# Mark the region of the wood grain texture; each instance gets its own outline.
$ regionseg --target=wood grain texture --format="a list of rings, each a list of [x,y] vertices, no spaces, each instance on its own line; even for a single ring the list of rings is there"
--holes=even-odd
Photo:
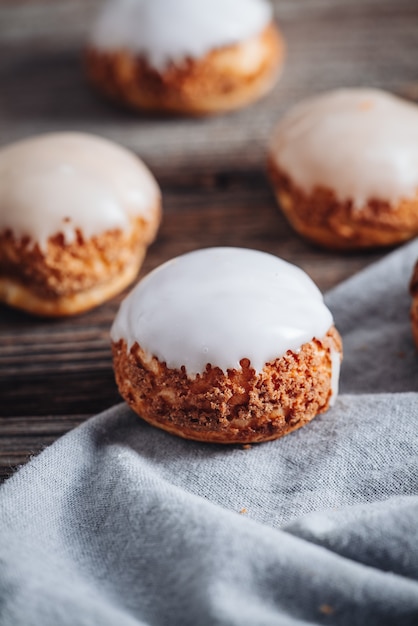
[[[342,256],[323,252],[297,238],[278,211],[265,172],[266,143],[277,118],[294,102],[316,92],[341,86],[367,85],[383,87],[410,98],[418,100],[418,2],[414,0],[280,0],[275,9],[287,43],[287,57],[283,76],[272,94],[252,107],[224,116],[205,119],[168,118],[139,115],[112,106],[89,89],[82,72],[81,58],[90,25],[101,4],[95,0],[0,1],[0,145],[36,133],[66,129],[97,133],[127,145],[147,161],[163,189],[164,218],[158,238],[149,251],[141,275],[171,257],[193,249],[215,245],[230,245],[256,248],[277,254],[303,267],[324,291],[381,256],[382,252]],[[42,321],[1,306],[0,310],[0,481],[31,456],[88,417],[120,401],[113,378],[108,333],[121,296],[95,310],[70,320]]]

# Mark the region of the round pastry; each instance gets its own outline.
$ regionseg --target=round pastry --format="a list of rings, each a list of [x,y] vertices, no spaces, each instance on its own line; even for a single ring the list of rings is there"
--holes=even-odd
[[[345,250],[393,245],[418,235],[418,107],[383,91],[372,89],[345,89],[327,93],[303,102],[293,108],[280,122],[274,134],[269,153],[269,169],[279,203],[288,220],[299,233],[312,241],[329,248]]]
[[[137,275],[148,245],[154,239],[160,220],[160,194],[158,186],[147,168],[133,153],[103,138],[79,133],[54,133],[23,140],[0,149],[0,301],[34,314],[44,316],[64,316],[79,313],[96,306],[124,289]]]
[[[273,20],[272,8],[266,0],[212,0],[205,2],[190,0],[121,0],[108,4],[94,27],[86,55],[87,72],[93,84],[102,92],[116,101],[141,109],[195,115],[211,114],[241,107],[261,97],[271,89],[276,81],[284,53],[283,40]]]
[[[151,424],[183,438],[220,443],[246,443],[272,440],[303,426],[334,403],[337,392],[341,355],[341,340],[319,290],[302,270],[274,256],[258,251],[233,248],[212,248],[192,252],[164,264],[145,277],[122,303],[111,330],[115,376],[121,394],[134,411]]]
[[[411,313],[411,317],[412,329],[414,340],[418,350],[418,262],[417,260],[411,280],[410,286],[410,290],[412,298]]]

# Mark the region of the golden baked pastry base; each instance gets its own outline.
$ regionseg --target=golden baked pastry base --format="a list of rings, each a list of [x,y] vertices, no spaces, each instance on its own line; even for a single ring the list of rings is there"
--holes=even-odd
[[[91,48],[86,51],[86,70],[91,82],[101,92],[115,101],[137,109],[192,115],[204,115],[218,113],[244,106],[258,99],[271,90],[277,79],[283,61],[284,51],[284,40],[275,24],[270,24],[260,35],[242,43],[214,50],[201,59],[188,59],[180,65],[171,64],[163,73],[150,67],[144,59],[127,50],[108,52]]]
[[[122,272],[103,283],[75,293],[55,297],[37,294],[30,287],[10,278],[0,276],[0,301],[8,305],[34,315],[49,317],[64,317],[82,313],[101,304],[124,290],[136,277],[142,264],[147,249],[143,248],[133,263],[125,267]]]
[[[332,190],[317,186],[309,195],[299,189],[284,172],[280,171],[271,158],[268,167],[274,190],[279,204],[288,221],[299,234],[313,242],[331,250],[346,251],[390,246],[404,242],[418,235],[418,192],[414,198],[402,200],[395,207],[386,202],[371,199],[365,206],[359,209],[352,206],[352,202],[340,202]]]
[[[148,245],[155,237],[161,217],[161,206],[154,207],[147,222],[141,217],[132,218],[129,228],[125,231],[119,230],[108,231],[87,240],[78,230],[74,242],[66,243],[61,233],[51,237],[42,248],[28,238],[17,239],[9,232],[0,233],[0,300],[8,305],[39,316],[59,317],[77,314],[97,306],[125,289],[136,277],[142,264]]]
[[[188,378],[184,370],[170,369],[156,358],[149,359],[139,345],[135,344],[129,352],[124,340],[113,344],[114,367],[116,380],[120,393],[132,409],[142,418],[154,426],[187,439],[228,444],[261,442],[276,439],[297,429],[309,422],[318,414],[327,410],[331,399],[332,355],[334,351],[342,352],[341,338],[333,326],[322,340],[315,339],[301,347],[297,353],[289,351],[282,357],[269,363],[258,374],[251,368],[247,359],[241,361],[241,370],[230,370],[225,374],[221,369],[208,366],[205,372],[194,379]]]

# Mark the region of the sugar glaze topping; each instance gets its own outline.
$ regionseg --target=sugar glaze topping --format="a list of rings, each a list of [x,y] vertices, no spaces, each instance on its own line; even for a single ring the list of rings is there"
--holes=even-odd
[[[317,185],[333,190],[340,201],[352,200],[354,206],[360,208],[372,199],[394,202],[413,196],[418,190],[418,107],[386,92],[375,89],[345,89],[330,92],[304,101],[289,111],[279,123],[272,142],[271,155],[278,167],[290,176],[293,182],[306,192],[311,192]]]
[[[330,406],[334,405],[338,395],[339,387],[339,383],[341,364],[341,354],[337,350],[333,349],[331,351],[331,391]]]
[[[272,19],[272,7],[266,0],[114,0],[108,3],[92,31],[91,44],[98,49],[111,50],[128,49],[146,57],[150,65],[162,71],[170,62],[177,62],[189,58],[200,58],[214,49],[238,43],[258,35]]]
[[[307,274],[297,267],[269,254],[253,250],[233,248],[211,248],[197,251],[176,258],[162,265],[143,279],[122,303],[111,330],[111,337],[114,342],[124,339],[129,349],[137,342],[146,353],[166,363],[169,368],[178,369],[184,366],[189,378],[203,372],[208,364],[219,367],[225,372],[229,369],[240,369],[240,360],[247,357],[256,371],[260,372],[265,364],[283,355],[289,350],[296,351],[315,337],[323,338],[333,324],[333,320],[319,290]]]
[[[140,215],[146,218],[159,200],[159,189],[149,170],[133,153],[103,138],[79,133],[52,133],[31,138],[6,146],[0,150],[0,230],[11,230],[15,238],[27,237],[43,249],[49,237],[62,232],[67,244],[75,240],[77,228],[88,238],[107,230],[128,228],[130,216]]]

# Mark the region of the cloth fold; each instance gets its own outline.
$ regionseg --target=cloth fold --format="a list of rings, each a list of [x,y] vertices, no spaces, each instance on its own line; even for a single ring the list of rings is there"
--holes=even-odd
[[[327,299],[343,337],[345,354],[341,395],[332,409],[302,429],[280,440],[243,449],[184,441],[144,424],[123,403],[93,418],[56,442],[5,482],[0,489],[0,625],[5,626],[56,626],[247,625],[256,626],[314,624],[361,625],[418,624],[418,365],[409,325],[407,285],[418,253],[417,240],[391,254],[329,293]]]
[[[411,339],[409,284],[414,266],[418,258],[418,241],[414,240],[333,289],[325,297],[326,303],[332,310],[336,326],[343,335],[344,347],[344,357],[340,388],[342,393],[395,392],[418,390],[417,354]]]

